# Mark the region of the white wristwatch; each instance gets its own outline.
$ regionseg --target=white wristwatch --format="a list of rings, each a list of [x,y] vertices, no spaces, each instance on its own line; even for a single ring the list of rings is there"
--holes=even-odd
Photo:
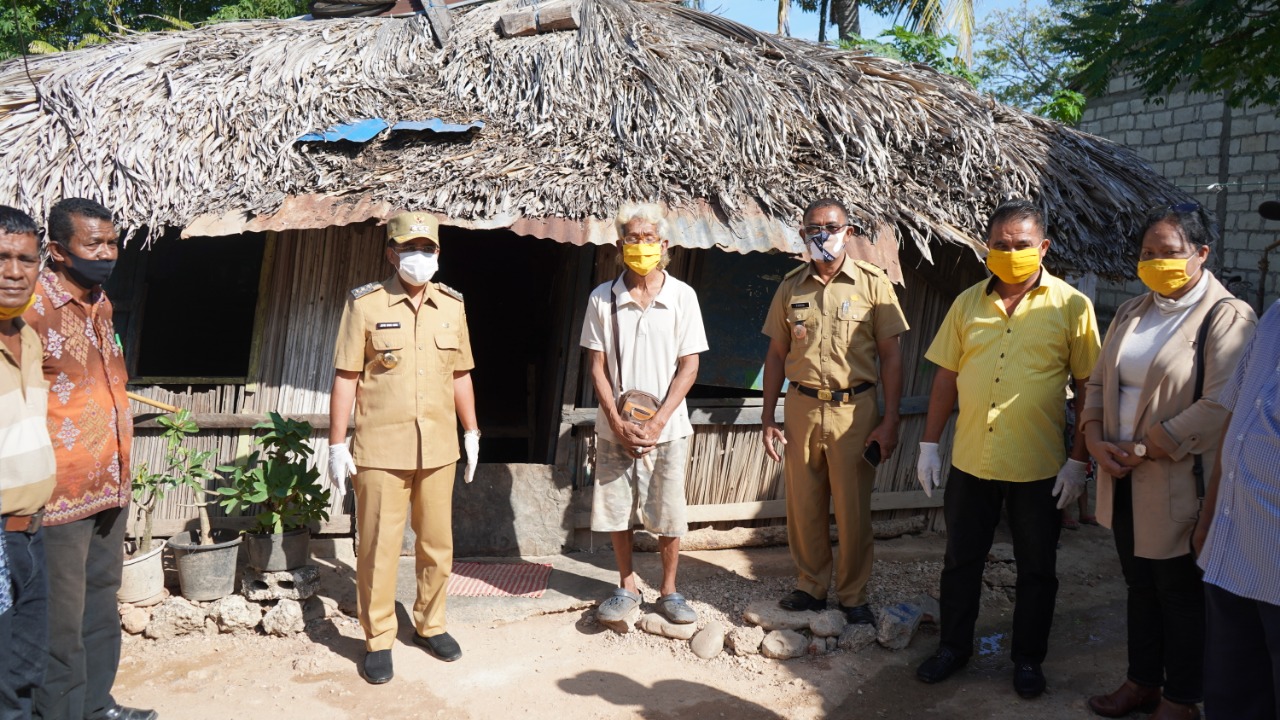
[[[1145,458],[1147,457],[1147,448],[1144,443],[1139,442],[1135,442],[1133,448],[1134,452],[1138,457]]]

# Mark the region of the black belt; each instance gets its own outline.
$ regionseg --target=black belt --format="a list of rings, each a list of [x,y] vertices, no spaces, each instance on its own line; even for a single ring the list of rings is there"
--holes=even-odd
[[[844,402],[859,394],[875,387],[874,383],[864,382],[852,388],[837,390],[815,389],[799,384],[792,384],[801,394],[828,402]]]
[[[3,529],[7,532],[21,532],[27,534],[34,534],[40,529],[44,512],[44,508],[31,515],[7,515],[3,516]]]

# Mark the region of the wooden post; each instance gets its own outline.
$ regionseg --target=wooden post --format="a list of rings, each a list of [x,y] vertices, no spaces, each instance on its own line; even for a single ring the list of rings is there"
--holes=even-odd
[[[502,15],[499,22],[499,30],[504,37],[518,37],[562,30],[578,29],[580,25],[578,2],[563,2],[550,5],[523,9]]]

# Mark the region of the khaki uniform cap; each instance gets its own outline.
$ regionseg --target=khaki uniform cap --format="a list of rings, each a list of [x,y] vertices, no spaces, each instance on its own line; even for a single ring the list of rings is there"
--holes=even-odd
[[[429,239],[438,244],[439,240],[439,224],[437,218],[430,212],[406,212],[392,217],[387,224],[387,239],[393,242],[400,243],[417,238],[424,238]]]

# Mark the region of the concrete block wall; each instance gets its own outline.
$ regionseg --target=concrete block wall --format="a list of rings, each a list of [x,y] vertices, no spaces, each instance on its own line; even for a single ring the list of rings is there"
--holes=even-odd
[[[1162,104],[1144,101],[1139,84],[1131,77],[1113,78],[1107,95],[1089,101],[1079,128],[1132,148],[1158,172],[1189,193],[1211,212],[1218,213],[1220,193],[1225,196],[1222,245],[1213,249],[1218,257],[1210,262],[1220,278],[1240,278],[1231,288],[1249,302],[1256,303],[1259,279],[1258,264],[1264,247],[1280,238],[1280,222],[1262,220],[1256,210],[1264,200],[1280,200],[1280,108],[1270,106],[1232,109],[1229,123],[1224,122],[1225,107],[1221,97],[1178,91],[1167,96]],[[1119,303],[1147,290],[1134,279],[1128,283],[1099,282],[1097,308],[1101,320],[1110,319]],[[1266,305],[1280,297],[1280,249],[1272,252],[1267,282]],[[1224,133],[1227,137],[1228,174],[1221,190],[1209,187],[1219,182],[1219,159]]]

